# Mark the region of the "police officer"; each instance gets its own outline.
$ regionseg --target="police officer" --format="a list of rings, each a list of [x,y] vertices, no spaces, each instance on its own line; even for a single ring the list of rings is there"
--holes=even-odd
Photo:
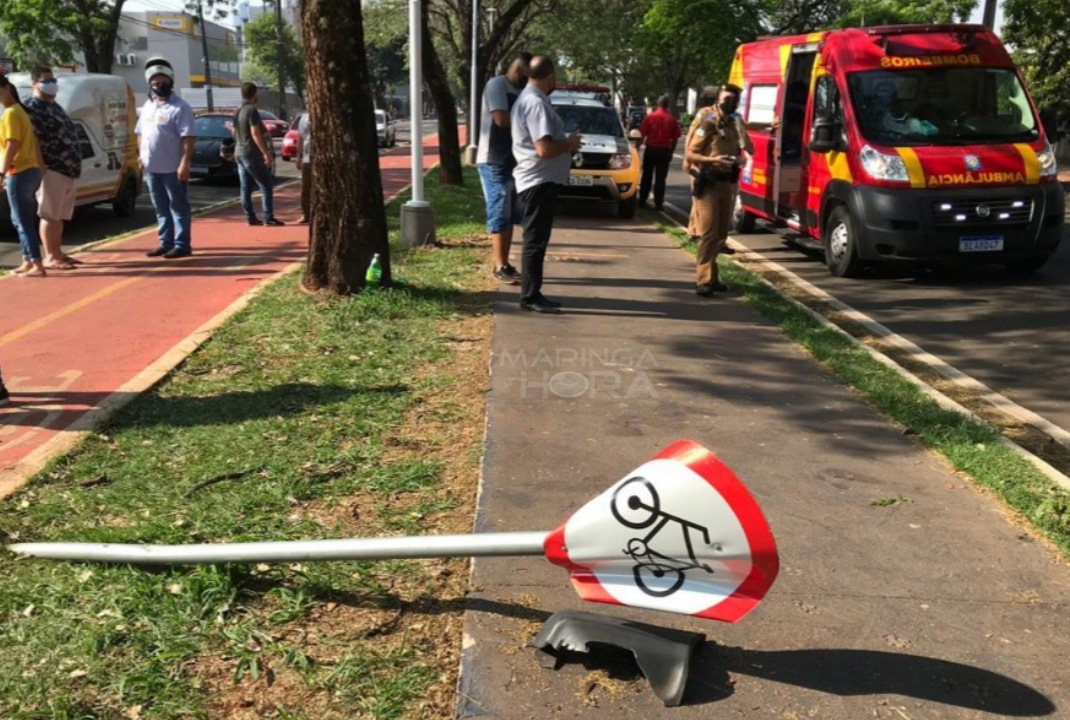
[[[696,112],[686,137],[685,148],[689,145],[693,135],[704,119],[709,117],[715,110],[721,88],[717,86],[706,86],[698,100],[699,107]],[[695,228],[695,206],[692,202],[688,228],[689,241],[696,243],[699,239],[699,234]],[[744,128],[741,133],[745,145],[741,148],[749,155],[753,155],[753,146]],[[726,245],[721,250],[722,254],[733,255],[736,251]],[[732,116],[742,127],[744,118],[736,111]],[[690,172],[690,166],[685,158],[682,168],[685,172]]]
[[[694,210],[694,232],[699,238],[697,264],[696,293],[708,297],[717,291],[726,291],[727,287],[718,281],[717,256],[721,251],[727,238],[740,171],[743,163],[742,151],[752,152],[753,147],[746,130],[736,113],[741,91],[736,85],[725,85],[720,88],[716,104],[707,112],[697,116],[685,148],[685,160],[694,175],[692,206]]]

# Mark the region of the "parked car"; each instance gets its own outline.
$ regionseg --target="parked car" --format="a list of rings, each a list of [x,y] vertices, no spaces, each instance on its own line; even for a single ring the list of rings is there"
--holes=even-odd
[[[389,114],[382,110],[376,110],[375,113],[378,140],[380,147],[391,147],[396,145],[396,127],[393,119]]]
[[[236,162],[234,156],[235,142],[233,136],[233,128],[232,115],[220,113],[206,113],[195,117],[196,144],[190,171],[192,177],[207,178],[236,178],[238,174]]]
[[[287,123],[279,118],[274,114],[268,111],[257,108],[263,125],[267,128],[268,132],[272,138],[283,138],[286,134],[289,128]]]
[[[300,113],[291,123],[283,139],[281,150],[281,156],[284,161],[296,161],[297,157],[296,155],[298,139],[299,139],[298,127],[301,120],[307,113]]]
[[[568,186],[559,187],[559,196],[563,199],[599,202],[615,205],[620,218],[630,218],[636,215],[640,175],[640,159],[636,148],[628,141],[619,115],[614,108],[597,99],[589,98],[557,98],[556,93],[551,98],[551,103],[563,122],[566,134],[577,131],[583,136],[580,151],[573,155]]]
[[[138,110],[132,88],[121,76],[100,74],[58,73],[59,89],[56,102],[65,109],[75,124],[82,160],[82,174],[76,185],[76,206],[83,206],[110,203],[116,214],[125,217],[133,214],[142,183],[135,132]],[[32,96],[32,85],[29,73],[14,73],[7,76],[24,100]],[[6,193],[0,197],[0,217],[8,216]]]

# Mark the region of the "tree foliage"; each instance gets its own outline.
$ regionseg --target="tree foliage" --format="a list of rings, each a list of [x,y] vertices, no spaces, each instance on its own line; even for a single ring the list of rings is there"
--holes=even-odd
[[[275,14],[265,13],[245,25],[244,36],[248,54],[249,76],[270,79],[270,86],[279,88],[279,69],[281,64],[287,85],[293,87],[300,98],[304,99],[306,82],[304,59],[301,46],[293,29],[288,23],[283,23],[281,44]]]
[[[408,35],[406,3],[402,0],[382,0],[364,5],[365,39],[365,47],[375,95],[381,107],[387,107],[386,98],[396,86],[405,83],[407,76],[407,39]]]
[[[1021,68],[1038,105],[1056,110],[1064,125],[1070,118],[1070,35],[1066,31],[1070,26],[1070,4],[1063,0],[1008,0],[1004,6],[1005,17],[1003,31],[1006,42],[1014,48],[1015,60]]]
[[[87,72],[111,73],[114,47],[120,17],[125,0],[0,0],[0,31],[7,39],[6,51],[21,67],[41,62],[52,64],[74,64],[76,52],[84,53]]]
[[[977,6],[977,0],[848,0],[844,5],[841,16],[833,22],[837,27],[866,26],[917,23],[951,22],[967,20]]]

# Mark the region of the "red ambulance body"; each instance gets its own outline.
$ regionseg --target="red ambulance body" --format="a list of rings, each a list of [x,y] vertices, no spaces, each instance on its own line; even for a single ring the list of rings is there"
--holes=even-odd
[[[1010,56],[994,33],[979,25],[920,25],[848,29],[761,40],[738,48],[729,80],[744,88],[741,111],[757,151],[743,170],[736,210],[737,229],[746,232],[758,217],[795,231],[797,242],[821,249],[834,276],[856,276],[867,261],[901,261],[922,264],[1000,261],[1013,270],[1030,271],[1041,267],[1059,245],[1065,214],[1064,193],[1056,178],[1056,160],[1037,111]]]

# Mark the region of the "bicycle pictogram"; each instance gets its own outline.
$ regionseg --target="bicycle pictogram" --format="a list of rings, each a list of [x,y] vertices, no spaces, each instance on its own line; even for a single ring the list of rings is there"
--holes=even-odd
[[[662,511],[660,497],[651,482],[639,475],[621,484],[614,493],[611,502],[611,510],[615,519],[626,527],[638,530],[651,529],[645,536],[631,538],[623,552],[634,560],[633,574],[637,585],[642,591],[654,597],[666,597],[676,592],[683,585],[688,570],[701,569],[713,575],[714,569],[699,561],[695,554],[691,533],[697,530],[706,546],[711,544],[710,535],[706,527]],[[651,542],[671,523],[679,524],[689,560],[685,560],[660,553],[651,548]]]

